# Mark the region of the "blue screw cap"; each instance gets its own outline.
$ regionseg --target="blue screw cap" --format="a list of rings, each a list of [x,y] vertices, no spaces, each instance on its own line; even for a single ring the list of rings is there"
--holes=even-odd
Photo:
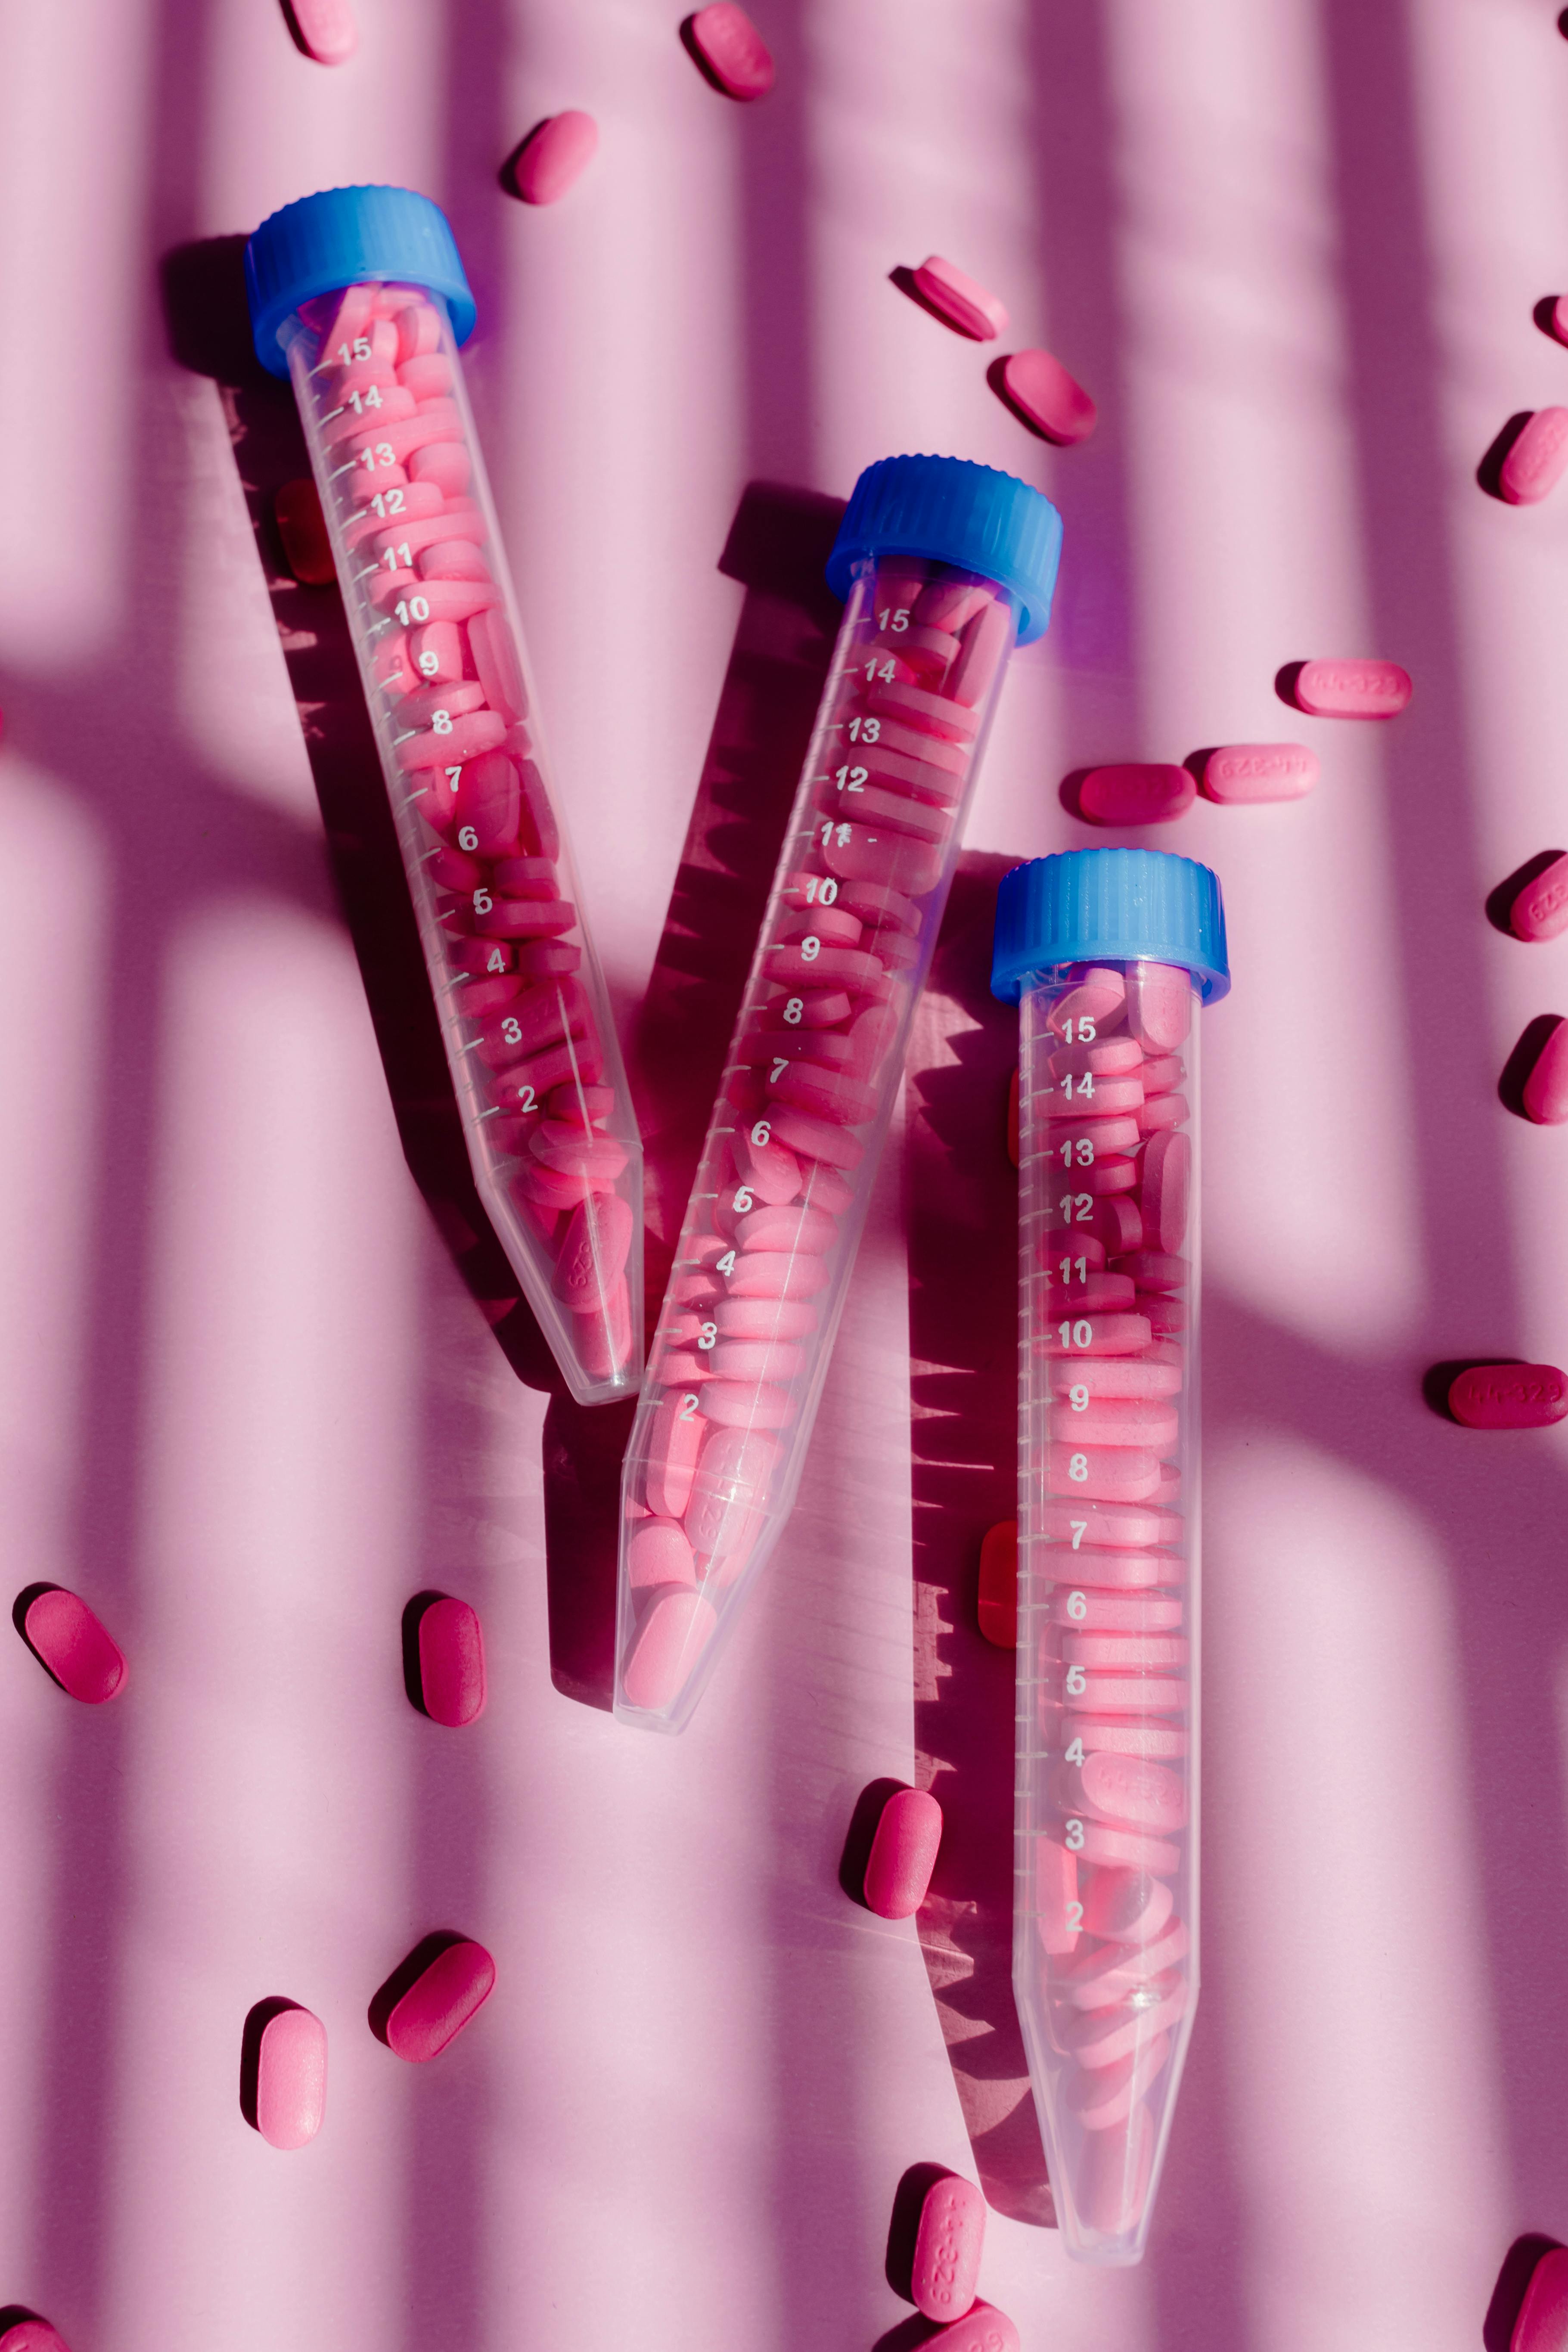
[[[477,310],[448,222],[437,205],[414,191],[393,186],[360,186],[322,191],[285,206],[266,219],[246,243],[245,268],[255,348],[263,366],[278,377],[288,377],[288,361],[278,337],[288,318],[309,299],[369,279],[416,284],[445,300],[457,342],[465,343],[473,331]]]
[[[1059,512],[1043,494],[1006,473],[969,460],[923,455],[889,457],[863,470],[853,490],[826,570],[828,584],[841,600],[848,595],[854,564],[864,558],[902,553],[944,562],[993,581],[1012,593],[1019,604],[1018,644],[1039,638],[1048,624],[1064,531]]]
[[[1168,853],[1136,847],[1103,847],[1058,854],[1016,866],[1004,877],[998,896],[992,977],[993,994],[1016,1003],[1031,974],[1068,962],[1144,960],[1184,967],[1198,980],[1205,1003],[1218,1000],[1231,988],[1224,910],[1219,878],[1201,863]]]

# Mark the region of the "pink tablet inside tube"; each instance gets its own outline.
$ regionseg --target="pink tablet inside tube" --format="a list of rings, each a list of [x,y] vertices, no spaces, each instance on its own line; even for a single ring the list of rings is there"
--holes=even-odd
[[[1141,2260],[1195,2005],[1198,1878],[1195,1850],[1197,1598],[1198,1100],[1200,1008],[1229,990],[1224,913],[1216,877],[1194,861],[1142,848],[1103,848],[1035,860],[1005,877],[999,895],[992,988],[1020,1009],[1020,1215],[1021,1356],[1014,1988],[1064,2244],[1077,2259],[1114,2267]],[[1127,1167],[1131,1180],[1111,1197],[1094,1183],[1106,1166]],[[1109,1197],[1119,1204],[1114,1233],[1100,1222]]]
[[[648,1729],[675,1730],[687,1721],[787,1519],[799,1485],[856,1251],[901,1076],[906,1038],[935,942],[971,796],[1014,644],[1040,636],[1047,625],[1060,544],[1060,517],[1038,492],[994,469],[947,457],[888,458],[859,478],[827,571],[845,614],[672,1268],[624,1470],[616,1713]]]

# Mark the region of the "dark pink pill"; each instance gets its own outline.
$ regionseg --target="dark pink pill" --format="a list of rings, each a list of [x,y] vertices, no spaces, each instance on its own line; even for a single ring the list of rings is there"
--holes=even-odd
[[[555,203],[574,184],[595,155],[599,136],[594,118],[581,110],[569,110],[535,126],[521,147],[510,167],[511,183],[519,196],[530,205],[542,205]]]
[[[71,1696],[89,1704],[100,1704],[115,1697],[125,1685],[127,1664],[117,1644],[86,1603],[68,1590],[50,1586],[31,1601],[23,1621],[26,1638],[44,1664]]]
[[[1449,1406],[1456,1418],[1468,1427],[1483,1429],[1531,1428],[1552,1424],[1568,1416],[1568,1381],[1563,1371],[1552,1366],[1506,1363],[1469,1367],[1454,1380],[1448,1392]]]
[[[942,1806],[928,1791],[904,1788],[889,1798],[880,1815],[866,1868],[863,1889],[868,1906],[881,1916],[896,1920],[914,1915],[926,1894],[941,1842],[942,1824]]]
[[[758,99],[772,89],[774,79],[774,62],[755,26],[733,0],[716,0],[716,4],[700,9],[688,22],[691,40],[713,77],[727,94],[742,101]]]
[[[933,2185],[922,2202],[911,2267],[911,2296],[921,2314],[934,2320],[950,2321],[966,2315],[974,2302],[985,2227],[985,2200],[978,2189],[965,2178],[949,2175]]]
[[[1090,821],[1108,825],[1132,825],[1170,822],[1185,813],[1196,797],[1196,782],[1184,767],[1154,763],[1124,763],[1093,770],[1084,778],[1079,793],[1079,812]]]
[[[1413,689],[1409,675],[1396,663],[1358,657],[1307,661],[1298,674],[1293,696],[1299,707],[1311,714],[1328,717],[1385,718],[1399,714],[1408,705]]]
[[[1559,1020],[1546,1039],[1522,1087],[1522,1103],[1527,1116],[1535,1123],[1554,1124],[1568,1120],[1568,1023]]]
[[[1510,908],[1510,927],[1521,940],[1536,942],[1554,938],[1568,928],[1568,855],[1559,856],[1520,892]]]
[[[1500,470],[1499,484],[1504,500],[1513,504],[1536,503],[1546,497],[1568,466],[1568,408],[1551,406],[1533,413],[1509,450]]]
[[[1568,2352],[1568,2249],[1551,2249],[1535,2266],[1511,2334],[1510,2352]],[[0,2341],[0,2352],[4,2351],[5,2339]]]
[[[992,340],[1002,332],[1008,323],[1008,313],[999,298],[943,257],[932,255],[913,272],[914,282],[925,301],[956,330],[976,340]]]
[[[426,1609],[418,1623],[420,1689],[426,1712],[435,1722],[447,1727],[459,1727],[475,1720],[483,1710],[487,1693],[482,1629],[478,1613],[467,1601],[446,1596]]]
[[[324,2117],[327,2064],[327,2035],[321,2021],[306,2009],[291,2005],[272,2017],[262,2031],[258,2051],[256,2100],[257,2128],[270,2146],[286,2151],[301,2147],[318,2134]]]
[[[921,2352],[934,2352],[938,2346],[944,2352],[1021,2352],[1020,2338],[1016,2326],[1005,2314],[986,2303],[979,2302],[963,2317],[928,2338]]]
[[[1002,367],[1002,381],[1008,400],[1041,435],[1060,446],[1071,446],[1085,440],[1096,426],[1096,404],[1052,354],[1041,350],[1026,350],[1010,355]]]
[[[386,2022],[386,2039],[395,2054],[411,2063],[424,2063],[437,2056],[470,2021],[493,1990],[497,1973],[492,1957],[478,1942],[461,1940],[442,1949],[394,2007]]]
[[[8,2328],[0,2336],[0,2352],[69,2352],[69,2348],[57,2330],[46,2321],[27,2318]]]

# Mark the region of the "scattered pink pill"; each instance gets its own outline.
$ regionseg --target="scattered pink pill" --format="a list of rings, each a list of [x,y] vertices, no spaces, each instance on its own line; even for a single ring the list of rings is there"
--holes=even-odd
[[[942,1807],[929,1791],[907,1788],[894,1792],[882,1810],[863,1878],[865,1897],[869,1909],[887,1919],[900,1919],[913,1916],[925,1897],[940,1845],[942,1828]]]
[[[1568,2346],[1568,2249],[1556,2247],[1545,2253],[1533,2269],[1510,2338],[1510,2352],[1563,2352]]]
[[[773,59],[759,32],[742,9],[731,0],[716,0],[716,4],[700,9],[688,22],[690,37],[704,62],[725,93],[739,100],[752,100],[766,95],[773,86],[775,72]]]
[[[1469,1427],[1480,1429],[1531,1428],[1554,1424],[1568,1415],[1568,1380],[1559,1369],[1549,1365],[1503,1363],[1471,1367],[1457,1376],[1448,1391],[1448,1404],[1456,1419]]]
[[[509,174],[516,193],[524,202],[537,205],[552,205],[566,194],[593,161],[599,141],[595,118],[581,110],[569,110],[539,123],[528,135],[514,157]]]
[[[1409,675],[1395,663],[1366,658],[1310,660],[1303,665],[1295,682],[1294,698],[1300,707],[1312,715],[1344,718],[1388,718],[1402,712],[1409,703],[1413,688]]]
[[[710,1602],[695,1591],[670,1589],[658,1596],[638,1632],[624,1674],[623,1685],[627,1701],[633,1706],[658,1709],[667,1706],[681,1689],[718,1624],[717,1615]]]
[[[930,256],[913,273],[913,280],[924,300],[953,328],[975,340],[992,340],[1005,331],[1009,315],[1000,299],[941,256]]]
[[[942,2352],[1021,2352],[1020,2337],[1014,2323],[1004,2313],[985,2302],[976,2302],[966,2315],[927,2338],[921,2352],[936,2352],[936,2347],[942,2347]]]
[[[480,1944],[464,1938],[440,1950],[392,2010],[386,2023],[386,2039],[395,2054],[411,2063],[425,2063],[440,2053],[470,2021],[493,1990],[497,1975],[493,1958]]]
[[[1544,941],[1561,934],[1568,926],[1568,855],[1559,856],[1517,895],[1510,909],[1510,925],[1517,937],[1531,942]]]
[[[1316,753],[1305,746],[1285,743],[1247,743],[1225,746],[1211,752],[1205,762],[1203,782],[1205,797],[1226,804],[1284,802],[1302,797],[1319,782],[1320,763]]]
[[[1184,767],[1155,763],[1124,763],[1093,770],[1083,779],[1079,796],[1079,813],[1089,820],[1106,825],[1134,825],[1170,822],[1184,814],[1196,798],[1196,782]]]
[[[1015,1649],[1017,1642],[1017,1522],[1009,1520],[991,1528],[983,1539],[980,1554],[977,1611],[980,1631],[985,1639],[999,1648]]]
[[[101,1704],[117,1696],[126,1685],[127,1668],[123,1654],[95,1614],[78,1595],[63,1588],[49,1585],[30,1602],[23,1620],[24,1637],[50,1674],[72,1697],[88,1704]]]
[[[329,65],[342,64],[353,55],[357,47],[357,30],[349,0],[288,0],[288,6],[301,46],[314,60]]]
[[[257,2063],[256,2126],[268,2144],[281,2150],[297,2150],[317,2136],[324,2118],[327,2070],[327,2034],[322,2022],[305,2008],[290,2005],[271,2017],[261,2032]]]
[[[1503,500],[1512,504],[1536,503],[1546,497],[1568,466],[1568,407],[1549,406],[1532,414],[1508,452],[1500,469],[1499,484]]]
[[[1545,1040],[1522,1087],[1522,1102],[1526,1114],[1534,1123],[1555,1124],[1568,1120],[1568,1022],[1559,1020]]]
[[[478,1613],[468,1602],[447,1595],[426,1608],[418,1622],[417,1639],[421,1694],[426,1712],[434,1722],[447,1727],[460,1727],[475,1720],[485,1708],[486,1678],[482,1628]]]
[[[1002,366],[1002,382],[1006,399],[1026,422],[1048,440],[1063,446],[1079,444],[1092,433],[1098,420],[1095,402],[1052,354],[1042,350],[1025,350],[1010,355]]]
[[[17,2323],[0,2335],[0,2352],[70,2352],[66,2341],[52,2326],[43,2320],[29,2318]]]
[[[985,2231],[986,2203],[977,2186],[961,2176],[948,2175],[929,2189],[921,2205],[911,2266],[911,2297],[921,2315],[938,2322],[963,2316],[974,2303]]]

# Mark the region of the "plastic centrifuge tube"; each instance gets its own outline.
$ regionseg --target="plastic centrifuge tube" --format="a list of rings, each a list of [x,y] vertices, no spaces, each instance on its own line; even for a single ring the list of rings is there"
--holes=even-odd
[[[827,568],[846,610],[661,1313],[624,1474],[616,1712],[658,1730],[682,1726],[792,1508],[901,1069],[909,1024],[931,957],[970,796],[1011,647],[1045,631],[1061,545],[1060,516],[1042,495],[1005,474],[967,461],[916,455],[885,459],[859,478]]]
[[[1020,1465],[1014,1981],[1059,2223],[1070,2253],[1092,2263],[1126,2265],[1141,2258],[1196,2002],[1198,1713],[1197,1007],[1229,990],[1224,913],[1217,878],[1196,862],[1142,848],[1100,848],[1049,857],[1016,868],[1002,882],[992,987],[1020,1006]]]
[[[434,203],[404,188],[356,187],[315,194],[272,215],[249,239],[245,257],[256,350],[269,372],[292,380],[365,688],[478,1190],[574,1396],[587,1403],[633,1393],[640,1381],[642,1202],[638,1131],[544,753],[511,588],[457,356],[476,312],[447,221]]]

